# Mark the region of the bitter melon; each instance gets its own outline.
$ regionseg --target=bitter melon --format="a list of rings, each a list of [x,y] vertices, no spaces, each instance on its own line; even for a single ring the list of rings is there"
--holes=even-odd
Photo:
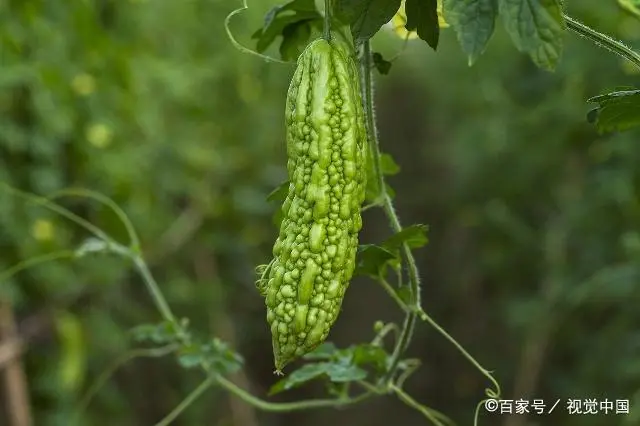
[[[267,309],[267,321],[270,325],[276,371],[280,372],[290,362],[314,349],[325,340],[340,311],[344,295],[354,272],[359,231],[363,226],[360,212],[365,196],[367,149],[367,138],[358,69],[348,45],[340,40],[317,39],[311,42],[300,55],[287,95],[285,116],[289,182],[288,194],[282,206],[283,217],[278,238],[273,247],[273,260],[263,271],[263,278],[256,283],[264,296]]]

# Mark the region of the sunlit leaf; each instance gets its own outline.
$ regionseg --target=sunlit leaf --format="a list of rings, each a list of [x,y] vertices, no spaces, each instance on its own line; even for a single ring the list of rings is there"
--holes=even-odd
[[[600,104],[599,106],[588,114],[588,120],[595,123],[600,132],[621,131],[627,130],[636,127],[640,125],[640,90],[626,90],[622,91],[618,91],[594,97],[588,100],[588,102]]]
[[[554,70],[559,60],[563,49],[563,42],[565,25],[562,8],[559,0],[499,0],[499,10],[504,22],[506,29],[515,45],[520,51],[528,53],[536,65],[547,70]]]

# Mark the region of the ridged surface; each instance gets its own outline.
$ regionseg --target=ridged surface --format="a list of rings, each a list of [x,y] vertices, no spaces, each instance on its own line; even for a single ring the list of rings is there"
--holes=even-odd
[[[366,135],[357,67],[346,46],[340,42],[320,39],[311,43],[300,56],[288,93],[286,105],[286,118],[289,186],[288,195],[282,207],[284,217],[273,249],[274,259],[269,269],[268,279],[261,290],[266,297],[267,320],[271,327],[275,365],[278,372],[291,361],[314,349],[325,340],[338,316],[344,295],[354,270],[359,231],[362,226],[360,211],[365,194],[366,164]]]

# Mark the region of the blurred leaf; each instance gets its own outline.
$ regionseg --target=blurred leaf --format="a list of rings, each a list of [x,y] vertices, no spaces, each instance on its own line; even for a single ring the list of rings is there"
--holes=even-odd
[[[55,317],[56,329],[59,337],[61,354],[58,371],[62,388],[68,392],[75,392],[80,388],[85,377],[87,356],[82,323],[78,317],[68,312],[59,312]]]
[[[640,0],[618,0],[618,3],[622,8],[638,18],[640,18]]]
[[[290,61],[296,60],[302,52],[308,43],[311,33],[311,24],[312,20],[303,20],[285,26],[282,32],[283,39],[280,46],[280,54],[283,60]]]
[[[374,166],[374,161],[370,154],[368,155],[367,168],[366,201],[373,202],[378,201],[381,195],[380,191],[379,182]],[[397,174],[400,170],[400,166],[398,165],[390,154],[381,153],[380,162],[381,173],[385,176],[389,176]],[[385,182],[386,191],[390,198],[393,199],[395,195],[395,191]]]
[[[372,56],[373,61],[375,66],[379,73],[383,75],[387,75],[391,69],[392,63],[384,59],[382,55],[378,52],[374,52]]]
[[[357,265],[353,275],[367,275],[377,277],[386,264],[391,260],[397,259],[397,255],[383,247],[371,244],[359,246],[357,254]]]
[[[640,125],[640,90],[627,90],[609,93],[588,99],[589,103],[597,103],[600,105],[588,114],[588,122],[594,122],[600,132],[620,131],[624,131]]]
[[[178,357],[179,364],[185,368],[193,368],[198,367],[202,364],[207,365],[215,372],[226,374],[234,372],[241,368],[243,361],[242,357],[234,351],[229,348],[227,344],[219,339],[215,338],[208,343],[194,343],[187,347],[182,347],[179,352]]]
[[[425,246],[429,242],[426,234],[428,229],[427,225],[417,224],[402,229],[401,231],[395,234],[383,242],[381,246],[392,252],[393,251],[399,248],[404,242],[411,248],[419,248]]]
[[[334,10],[339,20],[351,26],[353,36],[356,41],[365,41],[372,37],[383,25],[390,21],[401,5],[401,0],[335,0]]]
[[[405,0],[405,8],[407,19],[406,29],[410,31],[416,30],[419,37],[426,42],[432,48],[436,50],[438,45],[440,29],[437,10],[438,6],[437,0]]]
[[[396,293],[405,304],[410,305],[415,302],[413,300],[413,295],[412,291],[408,285],[406,285],[396,289]]]
[[[472,65],[484,51],[494,31],[495,25],[495,21],[498,11],[498,7],[497,0],[444,0],[444,9],[447,21],[454,29],[457,35],[457,38],[463,50],[467,54],[469,65]]]
[[[267,197],[267,201],[274,201],[283,202],[286,198],[290,185],[289,181],[285,181],[272,191]]]
[[[381,170],[383,174],[387,176],[395,175],[400,172],[400,167],[395,161],[391,155],[386,153],[382,153],[380,158],[381,162]]]
[[[256,50],[259,52],[263,52],[274,42],[275,38],[281,35],[286,39],[292,37],[292,31],[295,32],[293,28],[289,28],[289,33],[285,35],[285,29],[292,25],[307,21],[307,25],[310,21],[321,19],[322,18],[315,8],[314,0],[295,0],[282,6],[277,6],[271,9],[265,17],[265,22],[263,28],[255,32],[252,36],[253,39],[257,39]],[[293,40],[283,42],[285,46],[280,48],[281,54],[284,49],[290,55],[293,43],[296,47],[303,34],[295,36]]]
[[[164,344],[174,342],[176,338],[176,334],[175,327],[170,322],[164,322],[157,324],[144,324],[137,326],[130,330],[131,333],[134,340],[141,342],[146,342],[148,341],[159,344]]]
[[[499,0],[500,10],[506,29],[515,45],[520,51],[528,53],[536,65],[546,70],[554,70],[560,58],[562,51],[565,24],[559,0]]]
[[[396,194],[395,191],[389,184],[385,183],[386,190],[387,194],[392,201],[394,199]]]
[[[104,253],[108,251],[109,245],[104,241],[98,238],[90,237],[85,240],[80,247],[76,249],[74,255],[79,258],[83,257],[89,254]]]

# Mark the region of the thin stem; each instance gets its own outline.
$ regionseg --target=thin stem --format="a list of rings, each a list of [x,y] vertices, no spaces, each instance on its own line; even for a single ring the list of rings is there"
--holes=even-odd
[[[609,36],[599,32],[580,22],[565,14],[564,16],[567,26],[567,28],[581,36],[590,40],[599,46],[632,62],[636,67],[640,68],[640,54],[639,54],[625,45],[621,42],[616,40]]]
[[[332,0],[324,0],[324,17],[323,34],[323,38],[328,41],[332,40],[331,39],[331,6]]]
[[[136,268],[141,275],[146,285],[148,290],[161,314],[165,320],[173,324],[179,324],[176,318],[163,295],[163,294],[145,262],[141,256],[136,255],[131,258]],[[182,331],[182,327],[179,327],[179,331]]]
[[[173,410],[159,422],[154,426],[166,426],[170,424],[187,408],[198,398],[215,383],[215,376],[210,376],[204,381],[193,391]]]
[[[450,420],[440,413],[421,404],[415,400],[409,395],[400,388],[396,386],[391,386],[391,388],[401,401],[407,405],[415,409],[420,412],[436,426],[445,426],[444,422],[440,421],[441,418],[449,424],[451,424]]]
[[[383,205],[383,209],[392,229],[395,233],[401,232],[402,228],[399,219],[394,210],[390,197],[387,192],[384,177],[381,171],[380,146],[375,121],[375,117],[373,93],[372,64],[370,42],[365,42],[361,68],[363,76],[363,99],[367,124],[367,128],[370,140],[369,147],[375,175],[377,179]],[[416,320],[416,309],[412,309],[406,316],[399,340],[395,346],[391,364],[387,374],[387,380],[393,375],[402,354],[411,340]],[[418,270],[412,253],[407,244],[403,242],[402,253],[408,266],[410,286],[412,297],[412,307],[420,309],[420,294]]]
[[[12,276],[30,267],[66,258],[70,259],[74,258],[76,254],[75,251],[67,250],[61,250],[59,251],[53,252],[38,256],[27,259],[0,273],[0,283],[7,280]]]
[[[122,356],[118,358],[105,370],[101,374],[89,388],[81,400],[76,409],[74,417],[71,424],[78,424],[81,417],[85,410],[88,406],[92,399],[117,370],[130,360],[140,357],[161,357],[170,354],[176,350],[177,346],[172,344],[167,346],[155,348],[151,348],[135,349],[126,353]]]
[[[391,285],[386,279],[379,275],[378,280],[377,280],[390,297],[393,299],[404,312],[409,312],[411,309],[406,304],[400,297]]]
[[[317,399],[278,403],[266,401],[256,397],[227,379],[221,376],[217,376],[216,380],[218,384],[247,403],[255,407],[266,411],[275,412],[285,412],[327,407],[338,407],[355,404],[369,398],[375,394],[372,392],[366,392],[352,398],[344,399]]]
[[[499,398],[501,391],[500,385],[498,383],[488,370],[487,370],[465,350],[463,346],[459,343],[440,326],[435,320],[425,313],[425,319],[432,327],[449,341],[464,357],[494,385],[495,390],[487,390],[487,395],[494,397]]]

